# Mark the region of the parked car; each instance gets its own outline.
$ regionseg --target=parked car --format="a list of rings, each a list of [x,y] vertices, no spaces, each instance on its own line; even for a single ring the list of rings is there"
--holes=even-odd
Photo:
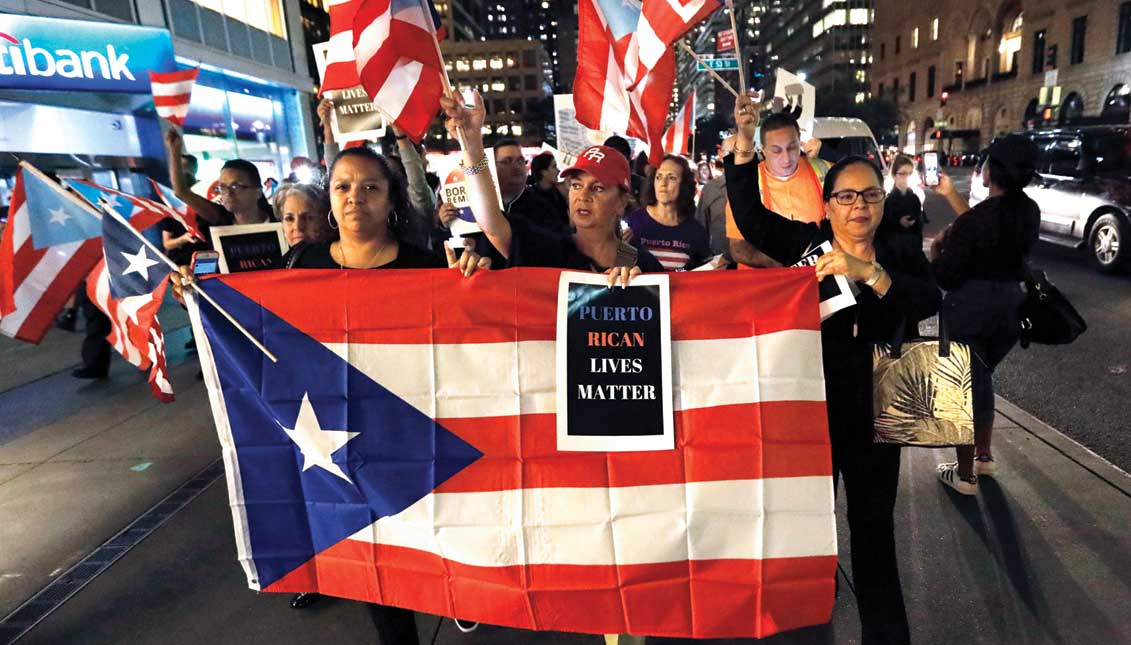
[[[875,138],[868,125],[860,119],[839,117],[814,117],[812,136],[821,141],[819,157],[833,164],[848,155],[859,155],[871,159],[881,166],[886,167]]]
[[[1084,126],[1022,132],[1033,140],[1039,151],[1037,176],[1025,191],[1041,208],[1040,238],[1044,241],[1084,250],[1089,263],[1101,272],[1113,272],[1131,265],[1131,126]],[[979,173],[972,176],[971,201],[975,203],[986,197]]]

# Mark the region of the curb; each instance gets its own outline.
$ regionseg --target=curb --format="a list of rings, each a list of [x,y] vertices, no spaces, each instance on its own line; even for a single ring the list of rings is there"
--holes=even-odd
[[[1012,421],[1023,430],[1031,434],[1125,495],[1131,498],[1131,475],[1073,439],[1000,396],[995,395],[995,410]]]

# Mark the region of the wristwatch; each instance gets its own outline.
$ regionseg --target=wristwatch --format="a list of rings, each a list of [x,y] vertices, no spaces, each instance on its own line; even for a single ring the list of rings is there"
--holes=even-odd
[[[882,278],[885,273],[884,267],[877,262],[872,262],[873,271],[873,275],[864,282],[865,285],[871,288]]]

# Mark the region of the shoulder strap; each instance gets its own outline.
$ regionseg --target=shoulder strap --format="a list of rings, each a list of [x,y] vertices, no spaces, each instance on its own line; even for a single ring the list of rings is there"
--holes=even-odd
[[[301,243],[291,249],[290,255],[287,260],[285,266],[286,269],[293,269],[301,255],[309,248],[309,245],[305,243]]]

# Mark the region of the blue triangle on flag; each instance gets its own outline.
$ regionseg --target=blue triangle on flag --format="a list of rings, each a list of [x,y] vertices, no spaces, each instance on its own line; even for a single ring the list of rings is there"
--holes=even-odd
[[[29,226],[31,233],[33,248],[42,249],[86,240],[97,237],[101,234],[101,224],[99,218],[87,210],[66,198],[60,187],[54,186],[34,173],[21,169],[26,204],[29,211]]]
[[[308,335],[219,279],[202,280],[201,287],[277,356],[274,364],[211,306],[202,302],[199,309],[219,378],[223,400],[238,460],[242,502],[246,520],[259,586],[264,589],[319,553],[384,517],[402,512],[484,454],[372,379]],[[321,429],[359,433],[332,453],[332,463],[307,467],[308,457],[284,429],[295,429],[304,398],[308,399]]]

